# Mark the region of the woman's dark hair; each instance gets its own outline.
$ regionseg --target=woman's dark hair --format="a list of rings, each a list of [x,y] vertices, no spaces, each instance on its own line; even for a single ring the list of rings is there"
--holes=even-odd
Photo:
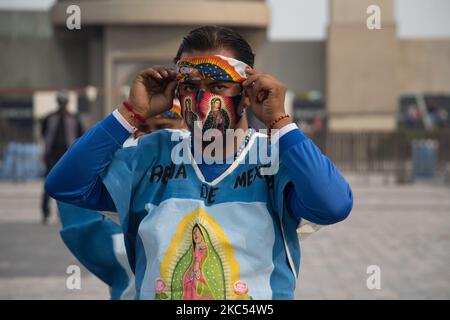
[[[192,240],[194,244],[195,247],[194,232],[195,228],[197,228],[200,232],[200,233],[204,240],[206,240],[204,235],[199,225],[196,223],[192,229],[192,233],[191,234]]]
[[[176,64],[181,57],[182,53],[196,50],[200,51],[205,50],[226,49],[232,51],[234,54],[236,59],[241,61],[253,67],[255,56],[249,44],[240,34],[229,28],[212,25],[205,26],[199,27],[189,32],[183,39],[174,60]]]

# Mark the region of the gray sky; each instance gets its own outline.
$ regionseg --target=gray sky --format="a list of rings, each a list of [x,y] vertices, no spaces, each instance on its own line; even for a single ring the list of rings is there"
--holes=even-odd
[[[271,24],[269,30],[269,38],[276,40],[310,40],[325,39],[326,31],[329,17],[328,10],[329,12],[328,0],[266,0],[270,7],[272,15],[271,20]]]
[[[297,40],[313,39],[325,39],[329,16],[329,9],[328,0],[267,0],[272,10],[272,24],[269,30],[269,35],[271,39]],[[450,38],[450,20],[448,16],[450,13],[450,0],[395,0],[395,12],[397,23],[397,33],[400,38]]]
[[[329,8],[328,4],[328,0],[266,0],[271,7],[272,17],[271,25],[269,29],[269,37],[274,40],[324,40],[326,33],[326,29],[329,17],[328,12]],[[397,31],[400,38],[450,38],[450,19],[447,18],[450,11],[450,0],[396,0],[395,6],[397,21]],[[0,9],[19,9],[26,10],[47,9],[55,0],[0,0]]]

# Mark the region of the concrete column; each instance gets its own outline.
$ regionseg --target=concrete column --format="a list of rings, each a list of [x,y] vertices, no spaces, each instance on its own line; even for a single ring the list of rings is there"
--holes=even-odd
[[[398,107],[398,92],[396,78],[396,59],[397,43],[393,1],[389,0],[331,0],[331,17],[327,47],[326,90],[327,108],[330,116],[328,128],[332,131],[384,131],[393,130],[396,124],[395,117]],[[366,23],[368,17],[367,8],[371,5],[378,5],[381,10],[381,29],[369,30]]]

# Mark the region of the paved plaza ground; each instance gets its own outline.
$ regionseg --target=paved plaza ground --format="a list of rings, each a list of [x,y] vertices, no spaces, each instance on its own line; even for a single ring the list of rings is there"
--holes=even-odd
[[[422,182],[408,185],[385,184],[379,177],[364,178],[360,176],[348,175],[354,194],[354,208],[348,219],[342,223],[322,229],[302,242],[302,263],[296,295],[296,299],[450,299],[450,186]],[[0,183],[0,299],[108,299],[108,288],[82,268],[81,290],[70,290],[66,288],[66,270],[69,265],[79,264],[66,249],[58,235],[59,225],[54,213],[51,225],[41,225],[39,207],[41,182],[22,183]],[[380,269],[380,290],[369,290],[366,284],[368,276],[367,267],[376,264]]]

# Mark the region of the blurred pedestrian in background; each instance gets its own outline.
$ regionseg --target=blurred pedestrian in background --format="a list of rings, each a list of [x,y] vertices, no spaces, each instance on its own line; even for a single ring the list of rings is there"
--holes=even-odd
[[[42,135],[45,145],[44,160],[46,168],[46,175],[75,140],[83,134],[83,130],[81,122],[77,116],[70,113],[67,108],[69,100],[69,94],[67,90],[58,91],[57,98],[58,110],[46,116],[42,124]],[[49,202],[49,196],[44,190],[42,198],[42,223],[47,224],[50,215]]]

